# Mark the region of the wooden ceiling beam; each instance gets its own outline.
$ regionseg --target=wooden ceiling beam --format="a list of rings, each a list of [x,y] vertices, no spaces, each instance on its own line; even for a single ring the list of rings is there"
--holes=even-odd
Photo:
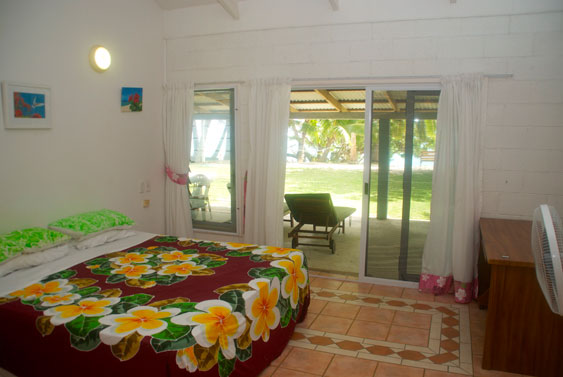
[[[393,99],[391,97],[388,91],[383,91],[384,95],[387,99],[393,110],[393,111],[397,112],[398,110],[397,105]]]
[[[216,0],[224,9],[234,20],[239,20],[240,18],[238,6],[238,3],[234,0]]]
[[[215,96],[211,93],[198,93],[198,96],[203,97],[225,106],[230,107],[231,104],[229,99],[221,99],[215,98]],[[200,104],[201,107],[204,104]]]
[[[308,112],[290,113],[290,119],[364,119],[366,115],[362,112],[351,112],[345,113],[333,111],[328,113],[324,112]],[[375,119],[392,119],[403,120],[407,117],[405,112],[391,112],[375,112],[373,115]],[[435,120],[437,116],[437,112],[417,112],[414,114],[417,119],[424,119]]]
[[[347,110],[334,96],[332,96],[328,90],[319,89],[315,89],[315,92],[322,96],[323,98],[333,106],[340,112],[348,112],[348,108]]]

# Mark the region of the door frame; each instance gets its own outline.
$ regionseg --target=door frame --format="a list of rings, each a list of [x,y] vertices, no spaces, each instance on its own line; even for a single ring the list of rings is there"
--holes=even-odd
[[[437,79],[436,82],[416,83],[409,84],[403,83],[391,84],[393,83],[370,85],[365,87],[365,96],[366,100],[365,104],[364,155],[363,184],[362,191],[362,208],[361,231],[360,245],[359,268],[359,280],[368,283],[384,285],[390,285],[411,288],[418,288],[418,282],[396,280],[371,277],[366,275],[369,222],[369,198],[371,190],[371,164],[372,156],[371,152],[372,136],[372,126],[373,118],[372,109],[373,91],[385,90],[410,91],[418,91],[441,90],[441,85]]]

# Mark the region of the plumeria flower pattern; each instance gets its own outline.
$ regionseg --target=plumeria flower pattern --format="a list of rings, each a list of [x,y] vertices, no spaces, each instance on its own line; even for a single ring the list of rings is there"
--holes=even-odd
[[[191,275],[193,271],[201,270],[205,268],[205,266],[198,265],[193,262],[186,262],[181,264],[171,264],[165,265],[162,269],[158,271],[158,275],[174,275],[183,277]]]
[[[108,315],[99,319],[99,322],[109,326],[100,332],[100,339],[104,344],[111,345],[115,345],[123,338],[131,333],[136,332],[143,336],[148,336],[159,333],[167,328],[168,323],[162,319],[172,317],[179,313],[181,309],[175,308],[168,308],[159,311],[157,308],[148,306],[139,306],[126,311],[128,313]]]
[[[86,336],[71,338],[71,343],[83,351],[90,351],[102,344],[115,346],[127,337],[127,345],[113,355],[123,361],[135,355],[143,336],[155,336],[149,343],[156,352],[171,351],[178,367],[192,373],[198,370],[207,370],[217,364],[225,371],[238,360],[243,362],[252,356],[251,341],[269,341],[273,329],[288,326],[290,320],[295,321],[299,314],[289,308],[297,308],[303,289],[307,288],[308,277],[305,258],[301,252],[294,249],[231,242],[215,243],[205,241],[192,245],[191,240],[180,243],[176,237],[163,237],[162,241],[155,240],[161,246],[136,247],[126,251],[119,251],[84,262],[89,274],[105,275],[107,284],[123,283],[135,288],[143,288],[181,283],[189,276],[196,275],[203,280],[232,256],[244,262],[247,257],[259,267],[241,273],[256,277],[248,283],[232,284],[228,290],[214,290],[221,297],[201,302],[185,304],[190,301],[188,297],[169,298],[160,296],[160,290],[154,294],[137,293],[122,297],[123,291],[118,288],[91,287],[97,281],[81,274],[81,270],[64,270],[51,275],[42,281],[10,293],[10,304],[16,298],[45,316],[37,328],[44,336],[49,335],[49,326],[43,326],[48,322],[55,326],[63,325],[72,335],[77,331]],[[190,341],[191,347],[177,349],[186,339]],[[175,248],[193,248],[186,252]],[[174,305],[161,303],[161,299]],[[251,255],[263,255],[259,259]]]
[[[224,243],[220,243],[220,245],[224,246],[230,249],[231,250],[235,250],[250,247],[258,247],[258,245],[252,244],[241,243],[231,242],[222,242]]]
[[[248,284],[255,290],[246,292],[242,295],[245,301],[246,315],[253,321],[250,330],[250,335],[253,340],[257,340],[261,337],[266,343],[269,339],[271,329],[275,329],[278,325],[280,321],[280,311],[276,306],[278,302],[280,289],[280,283],[278,278],[274,277],[272,281],[262,278],[253,280]]]
[[[163,262],[169,263],[178,261],[182,262],[183,261],[189,261],[194,258],[197,257],[197,254],[185,254],[179,251],[172,251],[174,252],[159,254],[158,256],[162,261]]]
[[[186,348],[177,351],[176,358],[176,363],[180,369],[185,369],[191,373],[196,372],[198,365],[197,357],[195,355],[193,346]]]
[[[10,293],[10,296],[15,297],[19,297],[23,300],[32,300],[40,297],[47,294],[65,293],[73,289],[73,285],[68,284],[68,280],[64,279],[56,279],[45,283],[36,283],[17,291]]]
[[[436,281],[436,282],[439,288],[440,287],[444,287],[445,283],[446,285],[447,278],[442,276],[440,276]]]
[[[112,270],[111,273],[114,274],[120,274],[124,275],[128,278],[138,278],[143,275],[147,275],[151,274],[156,271],[150,268],[153,266],[147,265],[123,265],[121,268]]]
[[[147,263],[148,259],[153,256],[150,254],[142,254],[135,252],[131,253],[127,253],[125,256],[112,258],[111,257],[110,261],[116,264],[121,265],[129,265],[134,263],[138,264],[143,263]]]
[[[262,255],[270,255],[274,257],[280,258],[288,256],[291,252],[299,251],[297,249],[285,248],[276,247],[272,246],[260,246],[260,247],[252,251],[253,254]]]
[[[83,296],[79,296],[81,295],[70,293],[65,294],[45,295],[40,298],[42,306],[47,307],[62,305],[70,305]]]
[[[467,296],[466,290],[464,288],[460,287],[461,288],[458,288],[455,294],[455,297],[458,302],[464,302]]]
[[[99,299],[91,297],[80,300],[77,304],[71,305],[63,305],[48,309],[43,313],[47,316],[51,316],[51,323],[56,326],[69,322],[81,315],[88,317],[94,317],[103,316],[111,313],[112,309],[109,307],[121,301],[118,297]]]
[[[234,340],[240,337],[246,328],[246,319],[241,313],[233,312],[232,306],[227,302],[220,300],[208,300],[199,303],[194,307],[201,312],[190,312],[182,314],[171,319],[173,323],[184,326],[188,325],[195,326],[192,330],[192,334],[199,345],[203,347],[210,347],[219,342],[224,358],[231,359],[235,357],[236,351]]]
[[[303,255],[299,252],[293,252],[288,255],[289,260],[278,260],[270,263],[272,266],[284,269],[288,274],[281,283],[282,288],[281,291],[284,298],[290,297],[291,307],[295,309],[297,305],[299,297],[299,288],[305,288],[308,280],[307,271],[303,264]]]

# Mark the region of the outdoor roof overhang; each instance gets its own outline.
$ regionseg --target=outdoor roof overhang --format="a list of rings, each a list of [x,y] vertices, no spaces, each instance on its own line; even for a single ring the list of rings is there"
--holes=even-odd
[[[363,119],[365,115],[365,89],[299,89],[292,91],[290,102],[290,119]],[[373,92],[373,116],[379,118],[404,119],[406,107],[406,91],[388,91],[382,90]],[[420,119],[435,119],[438,105],[438,95],[434,93],[428,93],[428,95],[418,96],[415,105],[415,116]]]
[[[291,91],[290,102],[290,119],[363,119],[365,115],[365,90],[361,89],[297,89]],[[406,91],[388,91],[382,90],[373,92],[373,115],[377,118],[402,119],[406,118]],[[206,117],[229,114],[229,99],[220,93],[201,91],[196,91],[194,101],[194,112],[200,116]],[[429,92],[417,96],[415,104],[415,117],[419,119],[436,119],[439,97],[438,92]]]

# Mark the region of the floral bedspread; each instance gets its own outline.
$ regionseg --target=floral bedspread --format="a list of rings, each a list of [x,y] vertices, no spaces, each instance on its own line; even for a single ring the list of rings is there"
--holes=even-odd
[[[256,376],[283,351],[298,321],[304,318],[309,301],[308,271],[305,256],[299,250],[254,245],[179,239],[171,236],[157,236],[136,246],[101,256],[48,276],[41,281],[11,293],[0,299],[0,320],[3,326],[0,341],[0,366],[20,377],[44,375],[71,376],[232,376]]]

